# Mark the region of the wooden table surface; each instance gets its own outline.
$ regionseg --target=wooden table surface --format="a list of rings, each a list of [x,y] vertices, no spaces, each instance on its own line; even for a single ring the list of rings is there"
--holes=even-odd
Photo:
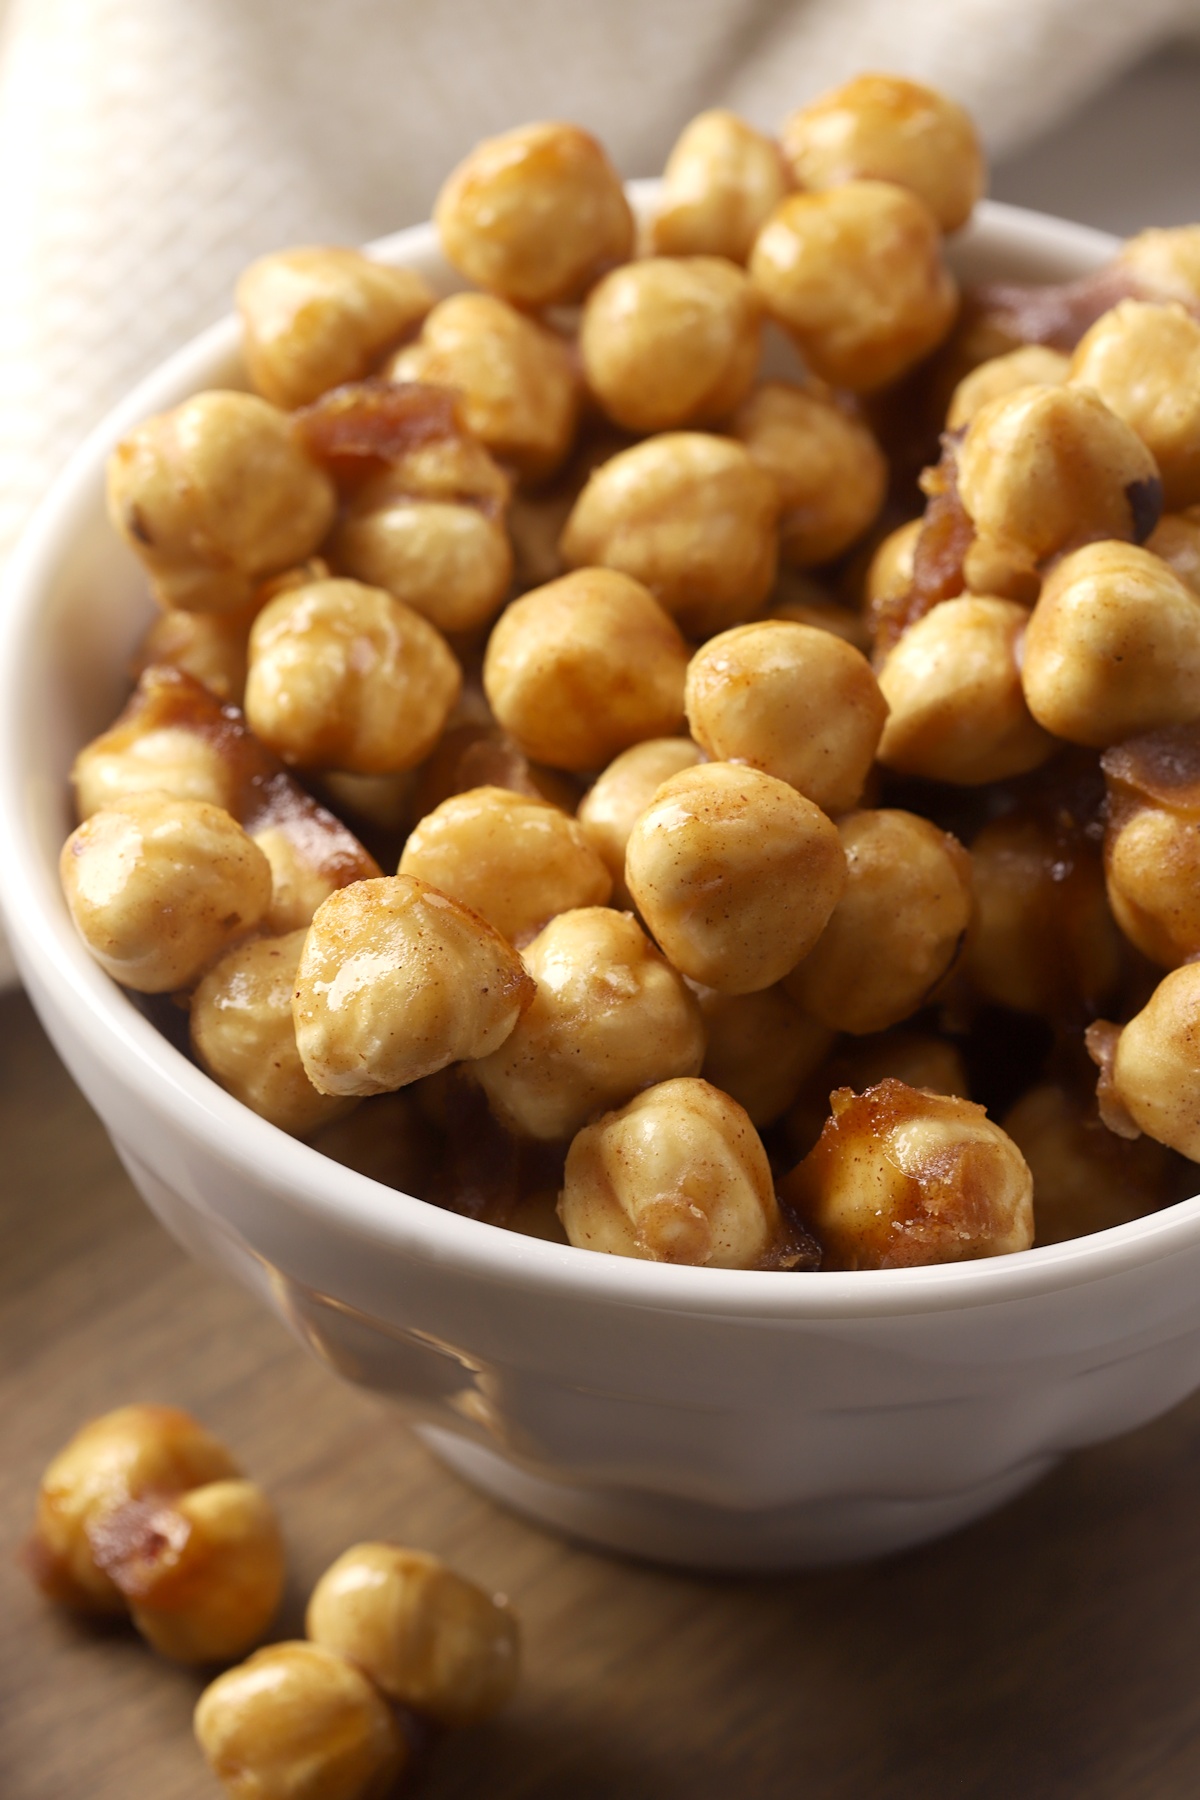
[[[133,1399],[169,1401],[195,1411],[271,1491],[285,1519],[292,1573],[282,1635],[296,1632],[311,1581],[352,1540],[381,1535],[428,1547],[515,1600],[525,1626],[526,1668],[517,1702],[495,1723],[436,1743],[406,1791],[423,1800],[719,1800],[804,1796],[806,1800],[1041,1800],[1193,1800],[1200,1787],[1200,1399],[1125,1441],[1078,1456],[1001,1514],[930,1548],[869,1566],[785,1578],[713,1580],[624,1563],[568,1546],[499,1509],[440,1468],[383,1402],[336,1383],[244,1292],[190,1263],[144,1209],[20,995],[0,996],[0,1638],[0,1795],[3,1800],[219,1800],[189,1735],[198,1678],[160,1661],[125,1631],[88,1629],[44,1605],[14,1563],[42,1465],[86,1417]]]

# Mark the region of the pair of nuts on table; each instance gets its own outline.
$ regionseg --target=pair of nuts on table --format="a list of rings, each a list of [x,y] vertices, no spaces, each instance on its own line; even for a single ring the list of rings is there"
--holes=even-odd
[[[1108,1009],[1129,1020],[1127,1050],[1097,1025],[1104,1116],[1126,1132],[1153,1114],[1131,1073],[1146,985],[1129,945],[1170,971],[1196,953],[1191,799],[1144,738],[1200,729],[1200,327],[1200,259],[1189,233],[1144,234],[1098,275],[1060,289],[983,288],[961,310],[942,239],[967,220],[984,181],[975,131],[953,102],[896,76],[866,75],[800,109],[775,142],[723,110],[693,120],[674,147],[641,256],[622,186],[598,143],[573,125],[528,126],[477,146],[443,186],[435,216],[447,260],[481,291],[439,298],[419,279],[344,250],[299,249],[261,259],[238,286],[253,395],[206,395],[134,434],[111,467],[112,513],[168,611],[140,648],[140,690],[121,721],[78,759],[81,826],[63,860],[79,928],[118,978],[149,992],[188,991],[194,1055],[226,1088],[277,1124],[418,1191],[453,1139],[537,1188],[514,1203],[472,1176],[448,1203],[576,1243],[649,1259],[766,1268],[851,1268],[1005,1253],[1033,1239],[1023,1141],[1035,1146],[1047,1194],[1046,1237],[1068,1233],[1087,1169],[1108,1199],[1124,1168],[1146,1206],[1173,1191],[1171,1154],[1118,1139],[1106,1159],[1082,1097],[1080,1029]],[[246,868],[235,886],[186,807],[215,807]],[[765,328],[781,328],[804,360],[789,380],[759,378]],[[353,818],[374,854],[322,812],[290,770]],[[983,1119],[967,1088],[1016,1121],[1012,1139]],[[181,819],[180,845],[150,824],[165,808]],[[157,955],[144,921],[171,908]],[[380,1163],[371,1147],[389,1133],[405,1150]]]
[[[387,1543],[364,1543],[345,1551],[320,1579],[308,1603],[305,1641],[272,1645],[216,1678],[200,1697],[195,1716],[196,1737],[210,1765],[235,1800],[363,1800],[386,1793],[409,1759],[410,1744],[396,1706],[451,1727],[486,1719],[511,1697],[518,1669],[518,1632],[512,1610],[428,1554]],[[277,1520],[262,1491],[243,1478],[225,1448],[186,1413],[163,1406],[131,1405],[93,1420],[54,1458],[43,1476],[28,1561],[37,1582],[52,1600],[93,1615],[128,1611],[139,1632],[162,1654],[191,1665],[234,1661],[262,1639],[281,1603],[285,1557]]]

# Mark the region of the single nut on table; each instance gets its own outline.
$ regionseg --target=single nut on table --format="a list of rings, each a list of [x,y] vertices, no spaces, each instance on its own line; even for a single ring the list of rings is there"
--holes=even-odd
[[[212,805],[151,790],[129,796],[93,814],[66,841],[60,859],[60,876],[72,920],[92,955],[115,980],[141,993],[167,992],[190,986],[225,949],[260,923],[271,902],[271,867],[265,855],[229,814]]]
[[[705,1052],[705,1033],[698,1005],[687,986],[630,915],[599,907],[584,907],[556,916],[522,952],[523,964],[538,986],[535,998],[501,1047],[472,1069],[500,1123],[520,1134],[547,1141],[568,1139],[599,1111],[622,1104],[643,1088],[675,1077],[699,1075]]]
[[[780,553],[785,562],[804,568],[835,559],[866,531],[878,513],[887,491],[888,471],[886,459],[869,427],[822,383],[811,378],[806,385],[775,381],[760,385],[739,408],[730,424],[731,434],[744,444],[755,463],[775,480],[780,498]]]
[[[815,193],[863,178],[896,184],[917,194],[933,214],[943,231],[953,231],[965,223],[986,188],[986,168],[982,147],[969,114],[947,96],[921,84],[895,75],[866,73],[822,95],[789,117],[780,132],[783,151],[798,186]]]
[[[995,1004],[1072,1025],[1094,1014],[1117,987],[1121,970],[1121,940],[1107,902],[1101,858],[1095,845],[1080,833],[1063,834],[1054,823],[1016,811],[985,826],[972,841],[971,856],[975,912],[964,953],[964,968],[976,992]]]
[[[1022,676],[1026,701],[1035,719],[1055,736],[1083,745],[1101,749],[1143,732],[1200,719],[1200,596],[1181,582],[1167,564],[1147,550],[1119,542],[1093,543],[1061,559],[1047,578],[1026,632]]]
[[[830,1029],[805,1016],[779,985],[747,995],[729,995],[702,988],[698,995],[707,1041],[701,1075],[743,1107],[756,1128],[771,1124],[793,1103],[801,1086],[823,1062],[834,1038]]]
[[[422,819],[408,839],[400,860],[399,874],[417,876],[479,914],[511,941],[527,935],[555,915],[577,907],[603,906],[611,891],[611,876],[577,821],[544,799],[485,785],[451,797]]]
[[[986,597],[966,596],[939,604],[905,631],[880,668],[877,682],[889,709],[878,750],[879,762],[904,773],[959,785],[976,786],[1026,773],[1046,761],[1058,745],[1031,715],[1022,688],[1019,657],[1030,613],[1016,602]]]
[[[1152,961],[1169,969],[1200,955],[1200,725],[1169,728],[1130,740],[1107,751],[1102,759],[1108,793],[1104,854],[1108,898],[1116,921],[1127,938]]]
[[[149,1496],[171,1495],[240,1476],[240,1469],[223,1445],[186,1412],[167,1406],[137,1404],[119,1408],[88,1422],[52,1460],[41,1478],[34,1531],[26,1552],[30,1571],[49,1599],[86,1611],[118,1614],[126,1610],[126,1600],[108,1573],[96,1561],[92,1535],[111,1515]]]
[[[337,1559],[315,1585],[306,1614],[306,1630],[312,1642],[345,1656],[391,1699],[447,1726],[463,1726],[487,1719],[509,1699],[516,1683],[519,1664],[519,1637],[516,1617],[504,1596],[494,1596],[455,1572],[433,1555],[391,1543],[369,1542],[352,1546]]]
[[[633,249],[634,221],[619,177],[596,138],[570,123],[533,123],[480,142],[452,172],[437,197],[433,217],[446,258],[470,282],[519,306],[537,307],[578,299],[606,268],[628,259]]]
[[[883,181],[854,180],[823,193],[794,194],[781,202],[758,235],[749,264],[751,277],[768,311],[791,336],[814,374],[836,386],[864,394],[897,379],[936,347],[949,332],[958,310],[958,288],[942,260],[940,232],[936,218],[914,194]]]
[[[1165,975],[1142,1010],[1120,1028],[1099,1022],[1088,1029],[1087,1046],[1102,1069],[1097,1096],[1105,1123],[1123,1137],[1137,1137],[1138,1131],[1200,1163],[1200,1005],[1200,963],[1189,963]]]
[[[613,904],[632,904],[625,883],[625,860],[629,836],[638,817],[646,810],[659,786],[670,777],[704,760],[702,750],[689,738],[672,737],[645,740],[618,755],[597,779],[578,806],[577,817],[586,839],[604,862],[613,880]]]
[[[290,764],[305,768],[327,768],[362,774],[396,773],[415,765],[434,747],[462,687],[460,666],[439,633],[420,614],[387,591],[354,581],[329,579],[288,591],[271,601],[257,617],[250,637],[250,666],[245,699],[247,721],[258,738]]]
[[[247,606],[259,581],[304,560],[321,543],[334,519],[337,498],[331,480],[300,447],[288,416],[257,396],[216,390],[191,397],[173,411],[148,419],[117,445],[108,463],[108,510],[115,528],[147,569],[157,600],[166,608],[214,612],[239,612]]]
[[[748,993],[773,986],[801,960],[824,930],[845,882],[845,858],[836,828],[821,810],[788,784],[758,770],[726,763],[711,763],[684,770],[664,783],[632,829],[627,848],[626,883],[640,913],[669,960],[687,977],[724,993]]]
[[[297,1044],[308,1077],[322,1094],[367,1095],[391,1091],[461,1060],[474,1060],[499,1047],[533,998],[535,988],[512,947],[484,919],[416,877],[402,875],[353,883],[330,896],[315,914],[300,960],[292,1004]]]
[[[258,1651],[244,1663],[218,1676],[202,1693],[194,1713],[195,1736],[207,1763],[233,1800],[386,1800],[409,1759],[409,1749],[390,1707],[371,1681],[342,1655],[308,1642],[283,1642]]]
[[[353,248],[305,246],[267,255],[250,264],[238,280],[236,294],[243,327],[243,352],[252,384],[269,401],[290,408],[308,404],[330,388],[365,377],[378,360],[426,315],[436,300],[432,289],[415,270],[383,266]]]
[[[754,616],[771,590],[776,570],[778,489],[739,443],[700,432],[663,433],[612,457],[593,473],[568,517],[560,545],[568,566],[599,565],[621,571],[644,584],[690,636],[704,636]]]
[[[600,768],[633,743],[671,733],[682,723],[687,649],[675,624],[649,591],[636,580],[611,569],[591,568],[576,571],[513,602],[499,619],[488,642],[483,669],[484,688],[497,720],[530,758],[556,768],[579,771]]]
[[[1002,1125],[1028,1162],[1034,1181],[1036,1242],[1039,1246],[1068,1240],[1129,1222],[1183,1196],[1182,1187],[1165,1148],[1146,1137],[1133,1141],[1119,1137],[1103,1124],[1093,1099],[1052,1081],[1031,1088],[1006,1115]]]
[[[972,914],[971,860],[956,838],[910,812],[887,809],[854,813],[842,820],[838,828],[845,859],[845,884],[825,930],[807,956],[784,981],[785,990],[807,1014],[834,1030],[863,1034],[879,1032],[906,1019],[920,1007],[954,962]]]
[[[529,480],[543,480],[564,461],[573,444],[580,413],[582,386],[569,345],[561,336],[491,294],[457,294],[439,302],[428,315],[418,341],[398,351],[385,368],[390,380],[432,382],[458,392],[464,422],[491,454]]]
[[[780,1192],[822,1243],[828,1267],[840,1269],[890,1268],[968,1260],[1029,1249],[1034,1237],[1033,1180],[1018,1146],[974,1102],[911,1088],[889,1077],[858,1096],[846,1087],[831,1094],[832,1113],[816,1146],[781,1186]]]
[[[233,949],[212,968],[195,989],[190,1002],[190,1040],[200,1065],[227,1091],[273,1125],[302,1138],[342,1114],[351,1102],[319,1093],[309,1080],[297,1050],[292,1012],[292,992],[307,929],[297,929],[285,936],[261,938]]]
[[[652,243],[658,254],[668,256],[719,256],[744,264],[758,231],[791,186],[778,145],[727,110],[713,109],[691,119],[672,148],[663,173],[660,205],[652,226]]]
[[[704,1080],[685,1078],[660,1083],[578,1133],[568,1154],[558,1211],[571,1244],[603,1253],[671,1263],[730,1268],[753,1268],[766,1262],[781,1237],[781,1222],[766,1152],[743,1108]]]
[[[752,385],[759,360],[762,307],[743,270],[722,257],[650,257],[612,271],[591,291],[583,312],[579,342],[587,385],[607,416],[630,431],[652,432],[716,422],[742,402]]]
[[[198,1486],[169,1498],[152,1493],[96,1520],[90,1532],[95,1559],[126,1599],[135,1628],[161,1654],[182,1663],[199,1664],[228,1661],[245,1653],[264,1636],[280,1605],[286,1572],[283,1544],[274,1510],[260,1488],[244,1479],[225,1479]]]
[[[947,411],[946,428],[952,432],[964,429],[983,406],[1029,385],[1052,386],[1064,383],[1068,379],[1072,360],[1064,353],[1040,344],[1029,344],[989,359],[969,372],[956,385]]]
[[[1033,385],[988,402],[974,415],[955,454],[958,495],[977,536],[966,554],[965,573],[970,590],[1019,600],[1026,597],[1047,559],[1094,539],[1143,540],[1154,527],[1161,508],[1161,486],[1154,460],[1137,435],[1094,394],[1080,387]]]
[[[715,760],[744,763],[783,780],[828,813],[844,812],[859,800],[887,718],[887,705],[865,656],[834,633],[791,622],[767,620],[739,626],[710,639],[693,657],[688,668],[685,702],[692,738]]]
[[[1108,408],[1132,428],[1154,457],[1162,481],[1164,502],[1168,508],[1183,508],[1200,500],[1200,324],[1180,303],[1160,304],[1126,300],[1101,317],[1082,338],[1072,355],[1070,381],[1097,392]]]

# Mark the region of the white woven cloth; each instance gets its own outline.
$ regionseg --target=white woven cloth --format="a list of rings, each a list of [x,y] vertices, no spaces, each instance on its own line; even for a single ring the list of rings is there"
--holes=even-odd
[[[655,172],[684,121],[703,107],[723,102],[769,129],[806,98],[866,67],[912,73],[948,90],[974,112],[993,152],[1023,143],[1156,44],[1200,24],[1200,0],[892,0],[528,0],[506,7],[489,0],[0,0],[0,560],[72,445],[142,372],[225,309],[239,267],[263,250],[299,241],[359,241],[426,216],[443,175],[477,138],[531,118],[569,117],[597,131],[626,175]]]

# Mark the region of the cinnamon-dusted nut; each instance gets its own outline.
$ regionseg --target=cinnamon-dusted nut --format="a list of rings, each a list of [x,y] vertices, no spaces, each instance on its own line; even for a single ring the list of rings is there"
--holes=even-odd
[[[652,226],[653,247],[663,256],[722,256],[740,264],[746,261],[757,233],[790,185],[779,145],[727,110],[715,109],[692,118],[677,140],[664,167],[660,205]]]
[[[866,531],[878,513],[887,491],[888,467],[884,454],[866,423],[823,384],[812,378],[804,385],[792,382],[767,382],[754,389],[731,420],[731,433],[745,445],[753,460],[776,481],[780,498],[781,555],[786,563],[806,568],[835,559]]]
[[[770,1168],[761,1142],[743,1108],[705,1081],[685,1078],[660,1083],[578,1133],[568,1155],[558,1211],[572,1244],[605,1253],[657,1261],[729,1268],[752,1268],[765,1262],[780,1236],[781,1225]]]
[[[534,985],[513,949],[485,920],[423,881],[407,874],[355,883],[330,896],[316,912],[298,967],[293,1005],[297,1044],[310,1081],[324,1094],[368,1095],[397,1089],[456,1062],[487,1055],[504,1041],[533,997]]]
[[[845,879],[845,858],[836,828],[820,810],[788,784],[757,770],[727,763],[711,763],[684,770],[664,783],[634,826],[627,848],[626,882],[640,913],[671,962],[686,976],[724,993],[747,993],[772,986],[793,968],[815,943],[833,911]]]

